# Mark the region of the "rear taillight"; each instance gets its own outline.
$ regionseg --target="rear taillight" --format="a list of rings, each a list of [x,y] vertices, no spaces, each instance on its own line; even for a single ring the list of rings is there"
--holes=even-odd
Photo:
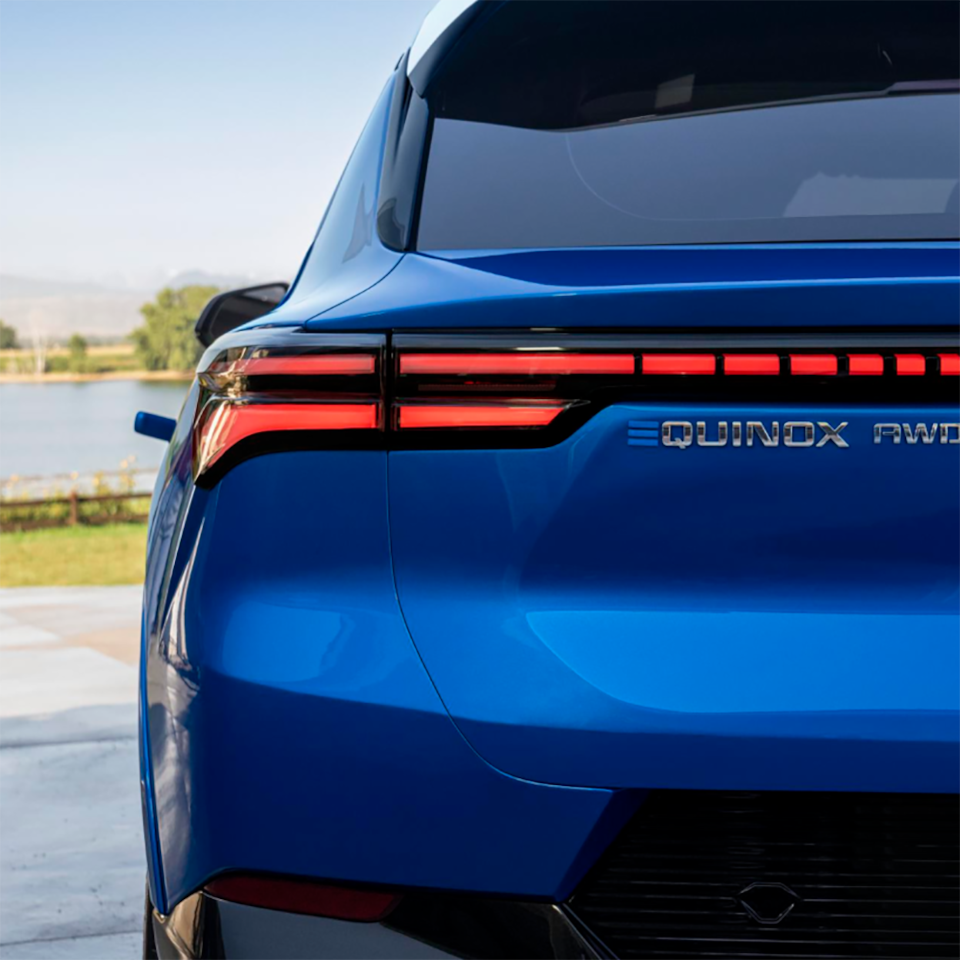
[[[636,359],[630,354],[598,354],[536,350],[527,351],[519,350],[513,353],[404,353],[399,356],[399,371],[400,375],[419,374],[443,374],[457,376],[525,376],[591,374],[601,375],[618,374],[632,375],[636,368]]]
[[[285,330],[256,330],[248,334],[236,333],[220,339],[203,357],[197,374],[202,388],[194,428],[194,470],[197,477],[207,474],[229,453],[246,455],[255,452],[258,445],[276,446],[278,439],[292,446],[311,446],[334,434],[343,444],[360,443],[384,429],[384,407],[381,375],[386,337],[374,335],[335,335],[292,332]]]
[[[503,428],[514,427],[539,427],[548,425],[569,405],[561,402],[536,402],[502,401],[489,403],[465,403],[449,402],[444,404],[403,402],[395,404],[396,418],[396,428],[400,430],[423,429]]]
[[[391,339],[391,445],[403,448],[458,446],[540,446],[554,442],[575,426],[588,404],[585,399],[603,388],[625,388],[638,376],[640,359],[636,351],[609,347],[600,339],[556,337],[547,334],[521,337],[499,334],[458,336],[397,334]]]
[[[302,879],[248,874],[228,874],[208,882],[204,889],[207,894],[217,899],[268,909],[359,922],[376,922],[388,916],[400,902],[402,896],[393,892],[342,886]]]
[[[306,333],[288,329],[257,328],[224,336],[204,356],[199,369],[201,396],[194,431],[195,476],[209,483],[232,462],[262,451],[285,449],[546,446],[563,440],[601,408],[617,402],[712,402],[742,399],[754,403],[850,402],[854,403],[955,401],[960,359],[954,336],[841,333],[762,336],[757,334],[699,335],[688,334],[642,335],[561,333],[557,331],[371,334]]]

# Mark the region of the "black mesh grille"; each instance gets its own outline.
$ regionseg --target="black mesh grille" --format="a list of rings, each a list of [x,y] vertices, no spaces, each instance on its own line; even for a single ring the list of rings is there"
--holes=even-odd
[[[958,855],[960,844],[960,805],[956,796],[936,795],[678,792],[654,791],[577,891],[570,904],[575,913],[618,957],[856,957],[953,958],[960,957]]]

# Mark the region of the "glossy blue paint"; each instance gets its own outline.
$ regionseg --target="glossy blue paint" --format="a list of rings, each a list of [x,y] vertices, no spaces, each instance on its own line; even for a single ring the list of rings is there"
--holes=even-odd
[[[408,253],[383,281],[311,320],[303,310],[295,316],[311,329],[360,329],[458,327],[760,327],[767,328],[809,326],[813,317],[817,326],[918,326],[955,324],[960,311],[957,243],[930,244],[752,245],[732,247],[509,252],[447,260],[434,256]]]
[[[531,450],[274,453],[241,463],[209,491],[192,484],[190,432],[198,394],[194,386],[170,443],[151,509],[141,665],[141,773],[151,896],[162,912],[220,871],[233,869],[530,897],[565,898],[651,787],[932,791],[957,789],[957,446],[874,446],[868,433],[873,421],[957,421],[955,410],[668,407],[634,403],[607,408],[557,447]],[[954,326],[960,313],[957,243],[761,244],[716,247],[397,253],[381,245],[374,225],[387,107],[379,101],[291,293],[275,311],[252,323],[335,331],[520,327],[756,329]],[[802,419],[846,420],[851,449],[664,449],[653,425],[669,419]]]
[[[395,267],[402,256],[381,244],[376,228],[379,181],[393,78],[386,85],[363,131],[332,198],[313,243],[288,294],[273,312],[245,326],[298,324],[352,298],[377,283]]]
[[[143,435],[168,442],[172,437],[176,429],[177,421],[171,418],[141,411],[136,414],[134,422],[134,431]]]
[[[427,255],[495,275],[565,288],[581,286],[670,285],[789,281],[818,281],[958,277],[957,243],[931,242],[927,243],[738,244],[721,245],[478,251],[427,251]]]
[[[235,868],[351,880],[544,897],[564,896],[640,800],[601,789],[575,789],[530,783],[498,772],[476,755],[452,724],[412,644],[397,604],[389,551],[385,452],[303,452],[270,455],[242,463],[190,508],[197,519],[178,547],[187,557],[180,576],[171,576],[169,609],[148,642],[146,667],[149,737],[167,904],[176,902],[218,871]]]
[[[145,665],[148,651],[146,630],[143,623],[145,611],[141,611],[140,672],[138,682],[138,759],[140,774],[141,813],[143,826],[147,869],[147,885],[151,902],[161,909],[165,909],[165,895],[159,845],[158,825],[154,800],[152,769],[150,755],[147,713],[147,698],[145,684]]]
[[[400,602],[413,637],[454,721],[481,755],[503,771],[538,781],[620,787],[930,791],[958,789],[958,490],[958,446],[873,443],[874,422],[958,422],[957,409],[719,408],[627,404],[604,409],[562,445],[536,450],[395,452],[390,454],[391,533]],[[629,445],[630,421],[704,420],[712,438],[718,421],[846,421],[847,448],[675,448]]]
[[[196,382],[187,395],[156,481],[150,510],[141,630],[141,648],[138,713],[140,777],[148,878],[151,900],[158,909],[165,911],[168,905],[160,852],[158,812],[156,806],[155,773],[148,715],[149,697],[146,685],[147,668],[162,612],[165,607],[170,579],[189,507],[196,495],[201,502],[206,494],[193,486],[191,431],[199,393]],[[184,542],[185,549],[189,549],[189,535]]]

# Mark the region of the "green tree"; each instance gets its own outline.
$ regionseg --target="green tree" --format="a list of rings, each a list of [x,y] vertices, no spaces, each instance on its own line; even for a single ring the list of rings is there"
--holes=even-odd
[[[0,349],[16,349],[18,345],[17,333],[15,328],[0,320]]]
[[[206,303],[218,292],[218,288],[211,286],[190,285],[176,290],[168,287],[161,290],[153,303],[144,304],[141,309],[145,322],[131,334],[139,360],[147,370],[189,370],[196,364],[202,349],[194,334],[195,322]]]
[[[86,371],[87,341],[83,336],[78,333],[74,333],[69,339],[67,346],[69,353],[68,365],[70,370],[74,372],[83,372]]]

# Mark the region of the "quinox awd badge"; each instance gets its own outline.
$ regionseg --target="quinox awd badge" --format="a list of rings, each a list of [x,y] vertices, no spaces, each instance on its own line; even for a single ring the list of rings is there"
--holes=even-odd
[[[667,420],[663,421],[628,421],[628,444],[634,446],[662,446],[684,449],[692,446],[709,447],[774,447],[778,446],[815,448],[829,446],[846,448],[850,445],[842,432],[849,426],[847,421],[832,424],[826,421],[793,420],[789,421],[708,421]]]
[[[847,421],[832,423],[821,420],[757,421],[697,420],[629,420],[626,443],[631,446],[648,447],[659,446],[684,449],[695,446],[712,448],[729,446],[733,447],[848,448],[853,441]],[[913,445],[960,444],[960,423],[898,423],[878,422],[871,427],[872,442]]]

